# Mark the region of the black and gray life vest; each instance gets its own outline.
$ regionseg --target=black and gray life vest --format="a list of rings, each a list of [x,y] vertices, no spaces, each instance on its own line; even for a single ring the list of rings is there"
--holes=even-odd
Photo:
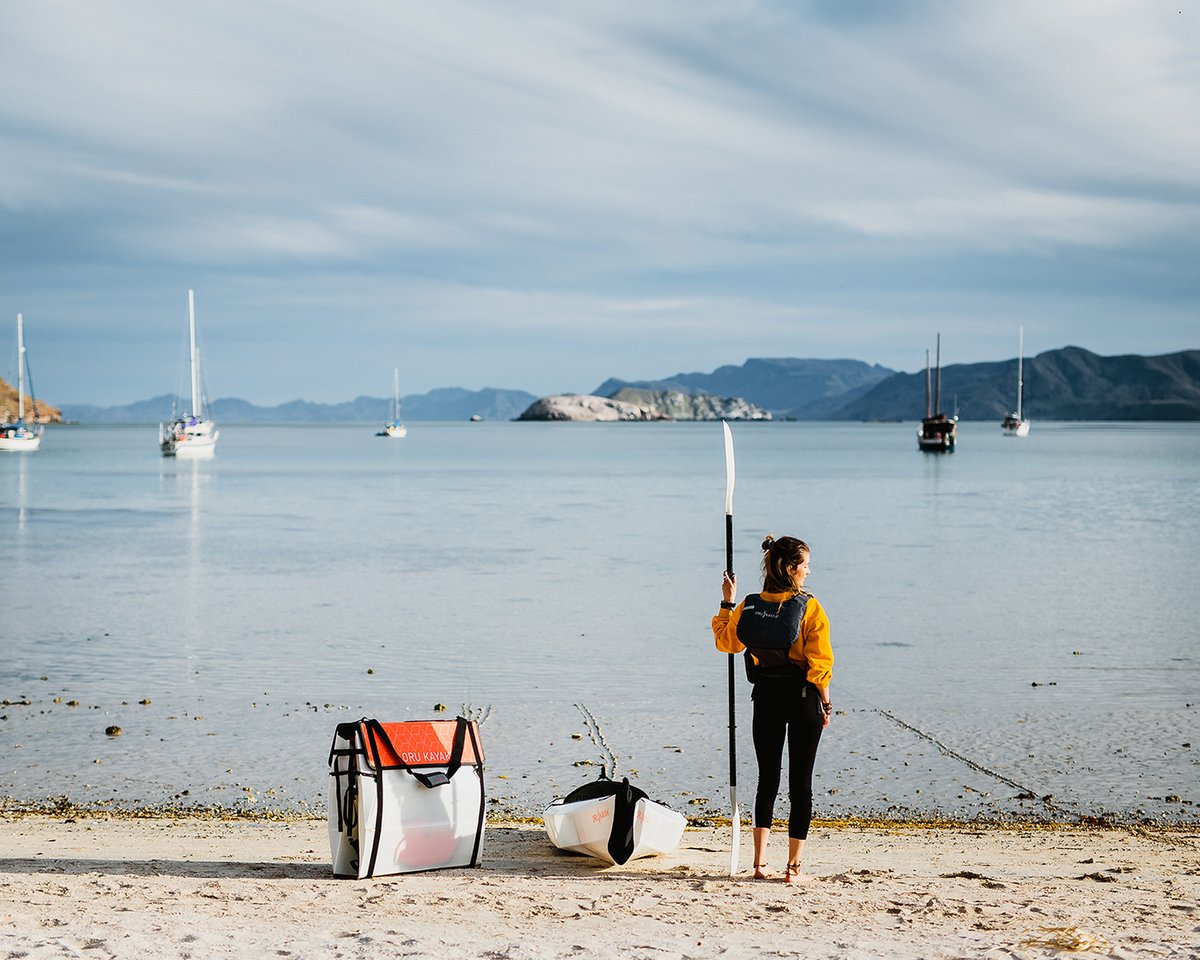
[[[789,651],[798,638],[800,627],[810,596],[802,592],[784,602],[766,601],[758,594],[750,595],[745,599],[737,626],[737,638],[746,648],[744,661],[748,679],[752,682],[775,679],[788,679],[805,676],[805,670],[789,657]]]

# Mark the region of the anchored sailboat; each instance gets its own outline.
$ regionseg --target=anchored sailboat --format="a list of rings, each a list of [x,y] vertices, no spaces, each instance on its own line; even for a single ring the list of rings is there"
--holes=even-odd
[[[1002,428],[1005,436],[1012,436],[1023,437],[1028,435],[1030,428],[1030,421],[1023,417],[1023,325],[1019,329],[1019,345],[1017,371],[1017,402],[1016,411],[1007,415],[1002,422]]]
[[[394,371],[394,398],[392,412],[392,418],[386,422],[383,430],[375,435],[395,438],[404,438],[407,432],[405,425],[400,422],[400,403],[398,367]]]
[[[37,423],[38,417],[37,405],[32,393],[32,384],[30,376],[30,395],[34,424],[25,424],[25,383],[29,375],[27,358],[23,336],[23,317],[19,312],[17,316],[18,370],[18,410],[17,421],[0,424],[0,451],[33,451],[38,449],[42,438],[43,428],[41,424]]]
[[[203,391],[201,385],[200,362],[196,338],[194,303],[194,292],[188,289],[191,391],[191,411],[176,417],[170,425],[159,423],[159,443],[163,456],[172,456],[182,458],[204,458],[214,455],[219,432],[213,420],[205,415]]]
[[[931,406],[929,354],[926,350],[926,412],[917,435],[919,449],[928,452],[951,452],[955,449],[956,441],[957,415],[949,418],[940,410],[940,390],[941,384],[940,361],[940,332],[937,339],[936,385]]]

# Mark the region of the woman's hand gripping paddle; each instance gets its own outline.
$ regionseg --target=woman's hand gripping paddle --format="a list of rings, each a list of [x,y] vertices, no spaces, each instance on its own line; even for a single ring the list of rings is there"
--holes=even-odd
[[[737,799],[736,750],[735,674],[734,655],[729,653],[728,658],[729,749],[730,771],[729,775],[732,834],[730,865],[730,876],[736,875],[739,859],[741,817]],[[735,480],[735,465],[732,433],[727,423],[723,421],[726,470],[726,493],[725,504],[726,526],[726,572],[732,580],[733,574],[733,495]]]

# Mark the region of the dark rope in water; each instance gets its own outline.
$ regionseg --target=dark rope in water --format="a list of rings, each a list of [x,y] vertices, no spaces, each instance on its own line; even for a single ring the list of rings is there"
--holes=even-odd
[[[885,710],[877,708],[873,711],[935,745],[943,754],[957,760],[974,770],[999,781],[1017,790],[1028,799],[1037,799],[1037,792],[1026,786],[958,752],[931,734]],[[1079,820],[1086,819],[1076,811],[1066,809],[1052,801],[1049,795],[1041,796],[1041,803],[1052,810]]]
[[[600,725],[586,705],[576,702],[575,706],[583,717],[588,734],[593,743],[601,755],[601,761],[607,761],[608,775],[615,780],[617,776],[618,758],[607,742]]]
[[[877,713],[934,745],[944,754],[983,774],[993,778],[1020,791],[1025,798],[1038,799],[1035,791],[1002,774],[983,765],[958,752],[927,732],[885,710],[876,708],[872,711]],[[1106,825],[1123,830],[1133,835],[1158,842],[1195,849],[1200,846],[1193,841],[1173,833],[1163,835],[1136,823],[1113,822]],[[1074,818],[1081,823],[1097,820],[1106,821],[1104,817],[1097,818],[1067,809],[1056,803],[1048,795],[1041,797],[1041,803],[1047,808],[1060,814]]]

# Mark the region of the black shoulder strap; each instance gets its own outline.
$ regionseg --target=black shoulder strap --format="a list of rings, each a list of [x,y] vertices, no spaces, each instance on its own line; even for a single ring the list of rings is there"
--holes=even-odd
[[[480,793],[475,838],[471,860],[471,866],[478,866],[480,850],[484,829],[486,798],[483,773],[483,755],[476,736],[475,726],[463,717],[458,717],[460,729],[465,728],[471,739],[473,750],[473,754],[476,759],[475,770],[478,776]]]

